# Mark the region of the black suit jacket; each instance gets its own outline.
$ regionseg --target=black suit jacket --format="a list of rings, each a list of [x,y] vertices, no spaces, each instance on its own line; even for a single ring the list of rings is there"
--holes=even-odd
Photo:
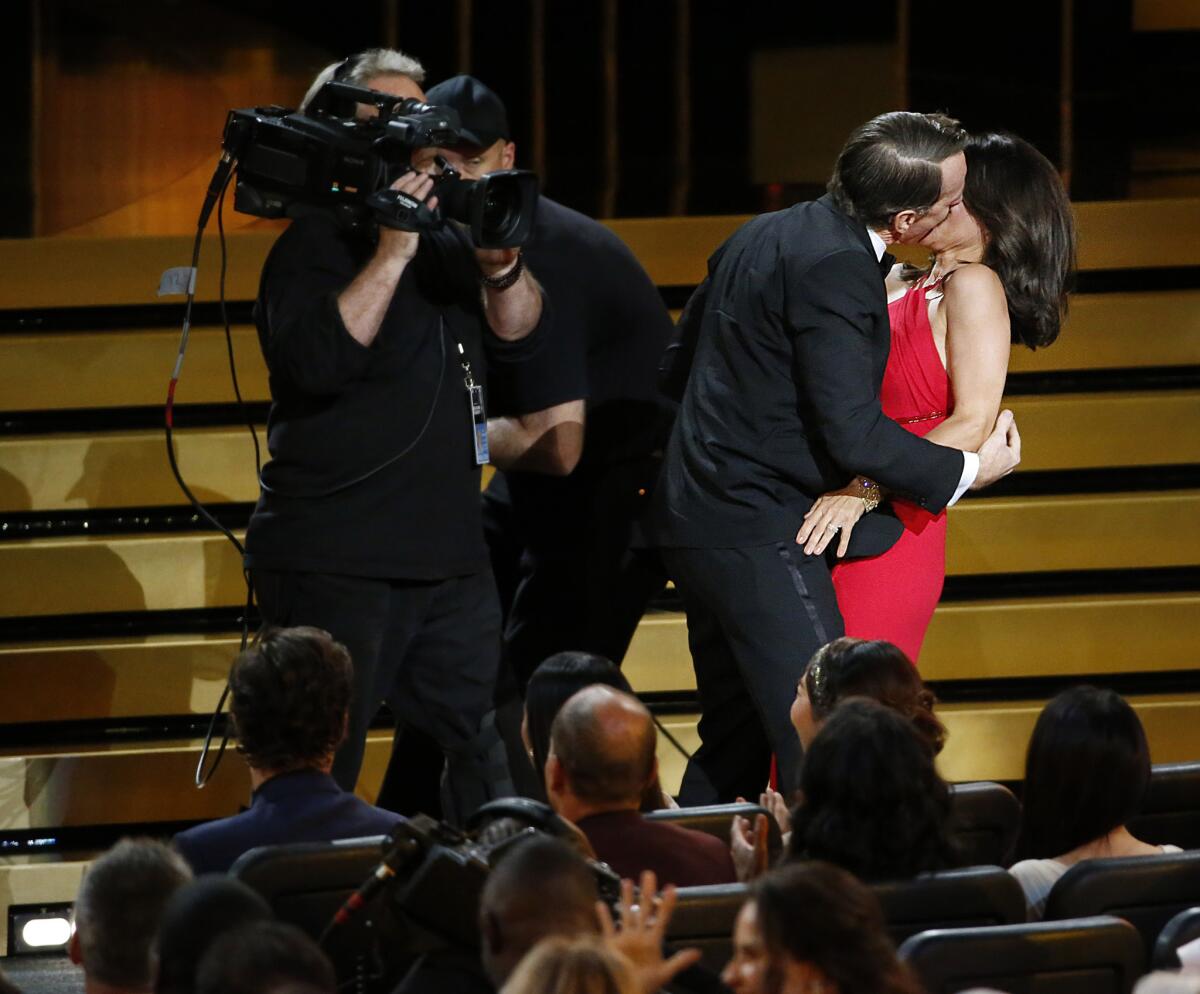
[[[667,547],[747,547],[770,544],[795,535],[805,511],[819,494],[842,487],[859,473],[937,513],[952,497],[964,469],[962,452],[920,439],[883,415],[878,395],[891,344],[884,285],[867,230],[824,198],[750,220],[710,257],[708,276],[689,302],[678,328],[678,358],[668,377],[682,385],[681,408],[668,448],[662,479],[655,498],[655,540]],[[853,532],[850,555],[878,554],[892,545],[902,529],[893,516],[877,512],[863,518]]]
[[[176,848],[190,864],[196,874],[227,871],[240,855],[258,846],[297,842],[314,842],[388,834],[404,818],[398,814],[372,806],[351,793],[342,790],[330,775],[312,769],[277,775],[266,781],[254,793],[251,806],[239,814],[198,825],[176,835],[173,841]]]

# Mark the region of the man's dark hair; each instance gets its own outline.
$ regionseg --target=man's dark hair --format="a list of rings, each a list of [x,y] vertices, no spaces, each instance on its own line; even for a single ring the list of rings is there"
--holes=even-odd
[[[763,877],[752,886],[750,899],[755,902],[758,924],[769,959],[767,989],[779,989],[784,956],[817,967],[840,994],[919,994],[920,988],[906,967],[898,961],[877,899],[871,890],[844,870],[819,860],[782,866]]]
[[[311,938],[294,925],[276,921],[266,921],[226,932],[214,942],[199,964],[196,980],[196,994],[276,994],[297,988],[328,994],[336,993],[336,976],[330,961]]]
[[[585,860],[566,843],[550,836],[536,835],[517,843],[505,852],[488,877],[480,901],[481,926],[485,937],[485,964],[498,986],[505,980],[508,971],[539,941],[547,936],[590,934],[599,930],[594,908],[598,897],[596,878]],[[489,948],[498,937],[500,949]]]
[[[1148,787],[1151,769],[1149,749],[1142,724],[1129,704],[1114,691],[1083,685],[1061,692],[1048,703],[1037,720],[1028,746],[1022,802],[1022,818],[1015,851],[1016,859],[1057,857],[1103,836],[1126,823],[1140,809]]]
[[[148,989],[154,981],[155,971],[154,941],[164,910],[173,894],[191,879],[191,871],[181,856],[160,842],[148,839],[123,839],[93,863],[85,873],[75,902],[74,915],[85,974],[104,984],[117,988]]]
[[[930,748],[910,720],[883,704],[866,698],[851,698],[840,704],[818,733],[804,757],[799,784],[804,801],[795,813],[791,843],[792,854],[832,862],[868,881],[906,878],[955,865],[956,855],[949,828],[951,810],[949,788],[937,772]]]
[[[967,137],[957,121],[944,115],[897,111],[880,115],[862,125],[852,133],[838,156],[828,188],[838,208],[870,228],[886,228],[894,216],[904,210],[926,211],[940,198],[942,182],[940,163],[964,149]]]
[[[632,694],[633,689],[620,669],[603,656],[581,651],[565,651],[551,655],[538,665],[529,679],[525,696],[525,715],[535,768],[540,778],[543,774],[548,756],[552,723],[564,704],[582,688],[596,684],[601,684]]]
[[[814,718],[821,722],[827,718],[841,701],[850,697],[868,697],[886,705],[911,720],[935,755],[942,750],[947,732],[934,712],[936,697],[924,684],[915,666],[903,651],[891,642],[843,637],[822,646],[811,658],[802,676]]]
[[[640,804],[646,785],[654,773],[656,734],[651,715],[634,696],[608,687],[594,686],[580,691],[564,704],[555,718],[551,729],[551,748],[564,768],[574,795],[588,804]],[[613,705],[619,706],[630,720],[621,721],[615,729],[602,712],[614,710]]]
[[[1034,348],[1051,344],[1058,336],[1067,308],[1067,298],[1075,267],[1075,222],[1067,193],[1055,166],[1032,145],[1013,135],[998,132],[972,137],[965,149],[967,168],[963,202],[987,236],[982,262],[995,271],[1005,289],[1013,341]]]
[[[238,748],[255,769],[281,771],[318,765],[336,751],[345,736],[353,669],[347,650],[323,631],[309,627],[271,629],[235,660],[230,673],[231,711],[239,739]]]
[[[174,895],[164,911],[157,941],[158,971],[154,994],[193,994],[198,964],[212,943],[225,932],[273,918],[271,908],[259,893],[237,879],[221,875],[203,876],[183,887]]]

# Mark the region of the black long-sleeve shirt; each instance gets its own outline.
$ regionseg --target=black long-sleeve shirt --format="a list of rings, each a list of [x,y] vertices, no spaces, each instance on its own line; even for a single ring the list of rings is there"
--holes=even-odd
[[[521,408],[522,366],[535,356],[548,332],[549,307],[530,336],[510,344],[493,335],[482,313],[477,264],[469,240],[454,226],[422,236],[418,253],[404,271],[375,341],[364,347],[346,330],[335,300],[374,254],[372,241],[343,229],[323,213],[297,219],[275,244],[264,268],[255,315],[273,400],[268,425],[269,461],[262,472],[262,491],[245,539],[249,567],[426,580],[465,575],[487,567],[479,504],[480,470],[474,459],[473,424],[457,346],[461,342],[477,383],[486,383],[488,368],[504,367],[507,397],[488,397],[490,414]]]

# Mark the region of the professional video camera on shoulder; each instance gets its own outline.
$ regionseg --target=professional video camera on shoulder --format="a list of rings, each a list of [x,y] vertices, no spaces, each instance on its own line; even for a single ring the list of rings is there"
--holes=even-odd
[[[236,160],[237,178],[234,208],[240,212],[266,218],[292,217],[313,209],[326,209],[351,227],[372,221],[401,230],[428,232],[453,219],[469,228],[472,241],[483,249],[521,246],[532,229],[537,199],[537,177],[527,170],[504,170],[473,181],[464,180],[444,163],[429,199],[438,198],[435,209],[389,187],[408,170],[413,149],[470,142],[454,110],[331,80],[303,112],[275,106],[230,110],[222,139],[226,159]],[[356,117],[355,104],[371,105],[379,111],[375,117]]]

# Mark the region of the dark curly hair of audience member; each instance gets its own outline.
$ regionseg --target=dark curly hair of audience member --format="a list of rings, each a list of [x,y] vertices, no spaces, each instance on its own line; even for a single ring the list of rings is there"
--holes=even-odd
[[[1027,749],[1021,820],[1015,851],[1016,859],[1054,858],[1099,838],[1124,824],[1141,809],[1152,771],[1149,750],[1142,724],[1129,704],[1117,692],[1083,684],[1060,693],[1047,704],[1037,721]]]
[[[946,729],[934,712],[936,697],[924,684],[915,666],[902,650],[890,642],[841,637],[818,649],[809,662],[802,676],[815,719],[823,722],[843,699],[854,696],[872,698],[908,718],[927,742],[934,755],[940,753],[946,740]]]
[[[840,704],[822,727],[804,757],[800,780],[802,802],[793,815],[792,855],[830,861],[869,881],[900,879],[957,865],[957,856],[949,828],[951,809],[949,787],[936,771],[929,749],[910,721],[881,703],[867,698],[851,698]]]
[[[317,765],[335,752],[345,735],[352,680],[352,665],[347,650],[323,631],[309,626],[269,630],[234,661],[229,678],[231,693],[230,708],[239,739],[238,748],[254,768],[277,772]]]
[[[784,956],[816,967],[840,994],[920,994],[921,989],[907,967],[897,959],[895,948],[889,936],[878,901],[870,889],[842,869],[825,862],[811,861],[779,867],[758,880],[751,888],[751,900],[755,902],[758,927],[768,954],[767,990],[779,990],[780,968]]]
[[[581,689],[598,683],[633,695],[634,691],[621,670],[605,657],[583,651],[563,651],[547,657],[535,670],[528,683],[525,700],[525,730],[532,755],[531,760],[540,780],[543,776],[549,753],[551,727],[555,718],[565,702]],[[643,811],[656,810],[664,807],[659,779],[655,776],[646,790],[641,807]]]

